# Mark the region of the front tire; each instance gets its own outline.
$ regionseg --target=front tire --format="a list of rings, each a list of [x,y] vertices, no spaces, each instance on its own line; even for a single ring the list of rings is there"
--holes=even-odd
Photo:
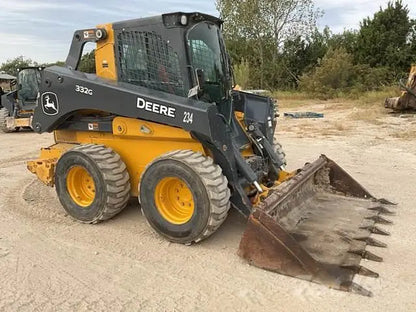
[[[144,215],[152,228],[170,241],[177,243],[189,244],[200,241],[213,234],[226,219],[230,205],[230,192],[227,179],[218,165],[214,164],[212,159],[190,150],[178,150],[163,155],[149,164],[142,176],[139,188],[141,208]]]
[[[101,145],[87,144],[78,146],[70,150],[61,156],[56,165],[55,178],[56,189],[58,197],[62,205],[68,214],[75,219],[84,223],[97,223],[111,218],[117,214],[126,206],[130,196],[130,179],[125,165],[118,154],[111,149]]]

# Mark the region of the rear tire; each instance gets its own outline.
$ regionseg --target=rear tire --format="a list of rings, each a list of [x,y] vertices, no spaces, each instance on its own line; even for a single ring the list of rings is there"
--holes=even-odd
[[[0,130],[5,133],[9,133],[17,131],[18,129],[17,127],[11,129],[7,127],[7,123],[6,118],[9,117],[9,111],[4,107],[0,109]]]
[[[78,146],[70,150],[61,156],[56,165],[55,178],[56,189],[60,202],[68,214],[75,219],[84,223],[97,223],[111,218],[117,214],[126,206],[130,196],[130,179],[125,165],[118,154],[111,149],[101,145],[88,144]]]
[[[203,240],[213,234],[226,219],[230,205],[230,192],[227,179],[218,165],[214,164],[212,159],[190,150],[177,150],[163,155],[148,165],[141,178],[139,189],[139,196],[142,212],[153,229],[170,241],[177,243],[189,244]]]

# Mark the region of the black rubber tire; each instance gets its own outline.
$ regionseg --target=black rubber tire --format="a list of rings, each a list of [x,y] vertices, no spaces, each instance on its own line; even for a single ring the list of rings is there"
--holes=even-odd
[[[55,178],[56,189],[58,197],[62,205],[68,214],[75,219],[81,222],[94,224],[111,218],[120,212],[126,206],[130,196],[130,178],[125,165],[118,154],[111,149],[102,145],[84,144],[73,148],[61,156],[56,165]],[[94,200],[88,207],[82,207],[76,204],[72,199],[67,189],[67,175],[70,169],[75,166],[80,166],[85,168],[94,180],[96,192]]]
[[[196,243],[208,237],[216,231],[226,218],[230,207],[230,192],[227,179],[222,173],[221,169],[218,165],[214,164],[212,159],[201,154],[190,150],[178,150],[162,155],[147,166],[141,178],[139,188],[139,200],[141,204],[141,209],[149,224],[154,230],[172,242],[186,244]],[[193,215],[189,221],[180,225],[171,223],[161,216],[156,206],[154,194],[156,186],[160,180],[166,177],[176,177],[181,179],[185,182],[192,193],[195,207]]]
[[[6,118],[9,117],[9,111],[4,107],[0,109],[0,130],[5,133],[9,133],[14,132],[18,130],[18,128],[11,129],[7,128],[7,125]]]
[[[274,138],[273,144],[273,148],[276,154],[283,165],[283,166],[287,166],[286,155],[283,149],[281,144],[278,142],[276,138]]]

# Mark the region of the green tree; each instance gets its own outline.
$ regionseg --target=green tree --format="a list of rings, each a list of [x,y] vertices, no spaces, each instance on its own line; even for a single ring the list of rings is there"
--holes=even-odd
[[[328,47],[332,47],[334,49],[340,48],[344,48],[348,53],[353,54],[354,54],[357,49],[358,31],[354,30],[344,30],[342,33],[338,34],[331,34],[331,35],[328,41]]]
[[[83,54],[83,55],[81,58],[80,63],[78,67],[78,70],[83,72],[90,73],[94,73],[96,72],[95,61],[95,50],[92,50],[91,52]]]
[[[246,59],[249,63],[252,70],[252,77],[255,86],[262,88],[265,86],[274,86],[276,82],[273,78],[273,72],[279,59],[280,52],[287,40],[293,39],[300,35],[305,36],[314,31],[317,19],[322,13],[314,7],[313,0],[247,0],[243,1],[237,0],[217,0],[216,4],[221,17],[224,21],[224,33],[227,43],[228,48],[233,56],[235,63],[241,63],[242,58]]]
[[[314,32],[306,38],[299,35],[295,39],[286,41],[282,50],[279,56],[280,62],[279,68],[280,66],[284,69],[279,73],[283,75],[279,80],[280,81],[279,85],[282,86],[297,87],[300,77],[303,73],[308,71],[320,63],[321,60],[325,55],[328,49],[328,42],[331,37],[331,33],[328,27],[327,27],[321,32],[316,28]]]
[[[22,56],[21,56],[16,57],[16,58],[8,60],[4,63],[1,65],[0,70],[6,73],[16,77],[18,73],[19,70],[25,67],[34,66],[38,66],[38,64],[30,59],[26,59]]]
[[[407,71],[413,59],[415,61],[415,44],[416,32],[415,28],[416,22],[409,17],[409,10],[407,6],[403,4],[401,0],[388,3],[387,8],[379,10],[372,18],[368,17],[361,22],[358,34],[355,56],[357,61],[363,64],[367,64],[373,67],[387,66],[393,71],[397,73]]]

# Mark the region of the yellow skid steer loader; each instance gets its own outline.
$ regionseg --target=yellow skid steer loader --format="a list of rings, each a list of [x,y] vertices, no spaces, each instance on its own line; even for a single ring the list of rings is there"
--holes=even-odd
[[[375,223],[391,223],[380,215],[393,213],[390,202],[372,196],[334,162],[324,156],[294,172],[285,172],[286,159],[281,146],[274,138],[277,116],[273,100],[267,97],[233,90],[231,66],[221,33],[222,20],[200,13],[177,12],[154,17],[131,20],[75,31],[65,67],[52,66],[43,70],[38,103],[33,118],[32,127],[37,133],[54,132],[55,144],[42,149],[39,159],[28,162],[28,169],[47,185],[55,186],[60,202],[69,215],[83,223],[95,223],[109,219],[121,211],[131,196],[138,196],[142,211],[152,228],[170,241],[185,244],[197,243],[214,233],[226,218],[231,206],[248,218],[248,225],[240,244],[239,254],[255,266],[327,285],[332,288],[370,295],[368,291],[353,283],[353,274],[378,275],[359,265],[362,258],[381,261],[379,257],[365,250],[367,245],[386,247],[382,243],[370,237],[371,233],[386,235]],[[97,74],[87,74],[77,70],[85,42],[96,42],[95,58]]]

